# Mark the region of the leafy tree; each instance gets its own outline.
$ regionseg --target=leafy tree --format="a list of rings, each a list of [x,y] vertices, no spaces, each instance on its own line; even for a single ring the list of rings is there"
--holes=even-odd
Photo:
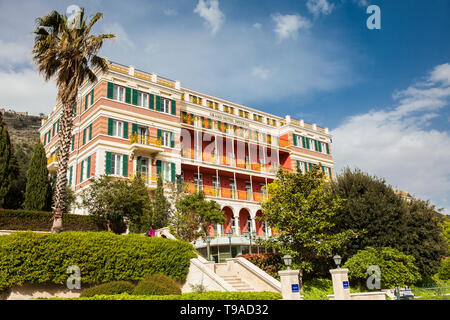
[[[8,132],[7,125],[3,121],[3,119],[0,114],[0,207],[3,208],[5,201],[6,196],[11,188],[11,182],[17,173],[17,162],[13,154],[13,149],[10,141],[10,137]]]
[[[67,173],[71,142],[73,107],[76,103],[79,88],[87,78],[92,83],[96,82],[97,78],[93,70],[98,67],[103,71],[107,71],[108,65],[107,60],[97,55],[102,46],[105,39],[114,38],[113,34],[92,35],[91,30],[95,23],[103,17],[103,13],[97,13],[89,22],[85,20],[84,7],[79,13],[76,23],[72,24],[68,17],[54,10],[43,16],[36,19],[36,28],[34,32],[35,37],[33,51],[33,59],[37,66],[39,73],[44,75],[45,81],[56,77],[57,93],[57,101],[62,105],[62,115],[60,119],[59,144],[59,156],[56,186],[53,202],[53,219],[52,232],[59,232],[63,231],[62,216],[66,209],[66,199]]]
[[[162,179],[162,175],[158,175],[157,182],[157,187],[153,196],[151,200],[151,207],[152,213],[151,226],[155,229],[166,227],[169,223],[169,218],[171,210],[170,204],[166,198],[164,194],[164,188]]]
[[[450,258],[445,258],[447,259],[442,260],[438,273],[438,275],[439,279],[444,280],[450,280]]]
[[[144,194],[138,179],[132,182],[121,180],[113,180],[113,178],[108,176],[102,176],[92,181],[89,188],[85,189],[81,194],[81,202],[80,206],[88,210],[89,214],[93,216],[98,223],[105,224],[109,231],[119,234],[124,232],[126,228],[126,221],[130,221],[132,224],[137,222],[146,214],[147,204],[149,201],[148,193]]]
[[[303,174],[298,170],[294,173],[279,170],[273,183],[268,185],[269,198],[262,203],[262,215],[261,220],[267,221],[270,227],[276,230],[277,235],[269,238],[263,245],[274,248],[283,254],[288,254],[292,256],[296,265],[300,270],[300,282],[302,282],[303,272],[314,272],[316,261],[329,261],[334,251],[350,238],[356,235],[352,230],[337,231],[334,222],[335,217],[341,207],[342,199],[333,196],[325,182],[324,175],[320,170],[320,166],[315,165],[309,172]]]
[[[27,210],[32,210],[47,211],[51,209],[51,202],[52,190],[49,179],[47,167],[47,159],[43,145],[39,142],[36,146],[27,171],[27,180],[24,207]]]
[[[442,222],[441,226],[443,230],[443,235],[445,238],[447,242],[447,256],[450,255],[450,220],[447,215],[447,218]]]
[[[344,260],[353,255],[358,251],[370,246],[378,248],[385,247],[393,247],[404,253],[415,257],[415,262],[422,276],[435,274],[444,253],[445,242],[442,236],[442,230],[439,225],[441,218],[433,206],[426,202],[412,198],[408,201],[403,200],[390,186],[386,185],[385,180],[362,172],[357,169],[353,171],[346,167],[332,185],[334,196],[346,199],[336,219],[336,225],[340,231],[345,230],[350,226],[362,235],[358,237],[349,239],[343,247],[341,253]]]
[[[206,238],[209,233],[211,226],[215,223],[224,223],[226,219],[218,203],[212,200],[210,201],[206,200],[205,195],[202,191],[189,194],[181,198],[176,204],[177,215],[179,217],[177,233],[184,241],[192,241],[199,237]],[[207,243],[207,249],[209,253],[209,243]]]
[[[130,222],[129,226],[130,232],[137,233],[144,233],[148,231],[152,225],[152,214],[153,214],[150,197],[146,185],[139,172],[138,171],[132,182],[131,187],[134,191],[137,197],[141,199],[142,207],[142,214],[137,214],[130,217]]]
[[[9,209],[20,209],[23,207],[24,197],[24,192],[26,185],[26,171],[24,174],[23,172],[27,165],[23,165],[22,161],[25,159],[29,159],[22,151],[19,147],[19,150],[15,151],[12,156],[10,169],[11,175],[11,183],[9,191],[6,195],[3,207]],[[19,163],[18,159],[22,160]],[[13,144],[13,150],[15,149]]]
[[[364,250],[361,250],[345,262],[344,267],[349,269],[348,278],[356,283],[357,283],[360,289],[365,284],[366,280],[372,273],[368,275],[367,270],[369,266],[379,266],[381,273],[381,288],[391,288],[397,285],[401,286],[405,284],[411,284],[415,283],[421,279],[421,277],[418,269],[414,263],[414,257],[403,253],[398,250],[393,248],[385,247],[378,249],[372,247],[368,247]]]

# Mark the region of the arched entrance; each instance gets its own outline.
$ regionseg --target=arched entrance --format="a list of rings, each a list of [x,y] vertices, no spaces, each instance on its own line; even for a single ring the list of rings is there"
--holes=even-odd
[[[251,227],[251,222],[250,213],[248,209],[244,208],[242,208],[239,212],[240,231],[239,235],[244,235],[245,230],[246,231],[250,231]]]

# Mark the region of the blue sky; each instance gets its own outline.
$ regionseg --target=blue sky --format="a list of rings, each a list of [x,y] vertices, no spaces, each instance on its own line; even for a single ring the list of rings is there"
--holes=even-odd
[[[229,0],[81,1],[0,1],[0,25],[4,31],[0,36],[0,93],[2,105],[34,114],[41,112],[48,113],[54,103],[55,89],[52,83],[44,84],[31,63],[32,32],[34,19],[53,9],[64,12],[71,3],[86,8],[88,14],[103,11],[104,17],[94,30],[99,33],[113,32],[118,38],[104,46],[101,53],[109,59],[178,80],[185,86],[282,116],[289,114],[295,118],[329,128],[333,134],[333,153],[338,171],[348,165],[386,178],[389,184],[412,193],[450,211],[450,139],[449,135],[450,113],[450,64],[450,2],[446,0],[421,1],[415,0],[307,0],[301,1]],[[381,30],[368,30],[366,8],[373,3],[381,8]]]

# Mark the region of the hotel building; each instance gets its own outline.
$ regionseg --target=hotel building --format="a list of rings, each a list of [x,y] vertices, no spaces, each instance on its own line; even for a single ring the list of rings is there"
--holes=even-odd
[[[89,187],[92,178],[107,174],[112,176],[131,179],[140,171],[151,193],[156,187],[156,177],[161,174],[165,182],[174,182],[182,178],[190,190],[201,188],[209,199],[213,199],[220,204],[227,221],[222,225],[215,225],[211,232],[212,255],[218,262],[232,255],[260,250],[256,247],[249,248],[250,241],[256,237],[263,237],[271,234],[271,230],[255,218],[261,214],[261,202],[266,198],[265,187],[274,180],[279,167],[291,171],[297,170],[297,164],[302,171],[308,171],[313,164],[320,164],[327,177],[332,178],[334,174],[331,150],[331,136],[327,129],[292,119],[288,116],[282,117],[182,87],[180,81],[169,80],[154,73],[149,73],[111,61],[107,72],[96,71],[98,81],[94,83],[85,82],[79,89],[79,96],[74,107],[71,152],[68,165],[68,182],[76,194]],[[58,130],[62,109],[57,105],[47,118],[43,119],[40,134],[48,159],[48,168],[51,175],[56,175],[58,164]],[[200,251],[205,247],[205,242],[198,240],[195,244]],[[86,214],[80,208],[73,213]]]

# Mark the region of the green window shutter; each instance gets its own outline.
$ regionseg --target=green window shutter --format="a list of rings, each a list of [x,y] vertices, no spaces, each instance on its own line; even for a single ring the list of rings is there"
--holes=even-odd
[[[73,170],[73,166],[70,166],[69,171],[69,185],[72,185],[72,178]]]
[[[56,123],[57,122],[53,123],[51,131],[52,132],[51,136],[53,137],[55,134],[55,130],[56,132],[55,127]]]
[[[81,165],[80,176],[80,184],[83,180],[83,176],[84,166],[84,161],[81,161]]]
[[[176,102],[175,100],[171,100],[171,113],[172,115],[176,115]]]
[[[171,163],[171,182],[175,182],[175,163]]]
[[[112,153],[110,152],[106,152],[105,174],[111,174],[112,166]]]
[[[141,161],[142,157],[140,156],[138,156],[137,159],[137,171],[140,172],[141,172]]]
[[[90,176],[91,161],[91,157],[90,155],[87,159],[87,178],[91,177]]]
[[[88,95],[86,95],[85,98],[85,110],[86,112],[88,105],[87,107],[88,101]]]
[[[293,142],[294,146],[297,146],[297,135],[295,134],[293,134]]]
[[[131,88],[125,88],[125,102],[127,103],[131,103]]]
[[[107,92],[107,98],[109,99],[113,99],[114,85],[113,83],[109,82],[108,81]]]
[[[90,97],[91,99],[91,105],[95,104],[94,103],[94,87],[91,91]]]
[[[111,135],[112,137],[113,133],[113,121],[115,121],[111,118],[108,118],[108,135]]]
[[[75,103],[73,111],[73,117],[75,117],[77,113],[77,103]]]
[[[306,162],[304,162],[304,167],[305,173],[309,171],[308,168],[308,163]]]
[[[153,109],[155,109],[154,100],[154,96],[155,95],[151,94],[149,96],[149,109],[155,110]]]
[[[306,139],[303,135],[302,138],[302,147],[305,148],[307,147],[306,143]]]
[[[126,177],[128,176],[128,155],[123,155],[123,176]]]
[[[89,142],[92,138],[92,122],[89,126],[89,132],[88,136]]]
[[[310,139],[306,137],[305,138],[307,149],[310,149]]]
[[[59,129],[60,117],[57,121],[57,128],[56,126],[57,130],[56,128],[57,133],[59,133]]]
[[[296,160],[297,166],[299,173],[301,170],[301,165],[299,160]]]
[[[86,127],[83,131],[83,146],[86,142]]]
[[[72,135],[72,139],[71,150],[72,152],[74,149],[75,135]]]
[[[123,125],[123,138],[127,138],[126,139],[128,138],[128,122],[125,122],[124,120]]]
[[[161,97],[157,95],[156,96],[156,111],[161,111]]]
[[[317,143],[319,151],[320,152],[322,152],[322,144],[319,140]]]
[[[326,143],[326,150],[327,154],[330,154],[329,145],[329,143]]]
[[[312,163],[309,163],[309,169],[310,171],[313,165]]]
[[[161,173],[162,169],[162,165],[161,160],[157,160],[156,162],[157,172],[158,177]]]
[[[331,167],[328,167],[328,170],[330,179],[332,179],[332,174]]]
[[[162,130],[161,129],[157,129],[157,139],[160,139],[162,136]]]
[[[132,126],[132,132],[133,136],[135,132],[137,135],[138,129],[138,125],[135,123],[133,123]]]
[[[132,103],[133,105],[137,105],[138,103],[138,91],[135,89],[133,89],[132,92]]]
[[[170,136],[171,144],[170,142],[171,148],[173,148],[175,147],[174,133],[172,132],[170,132]]]

